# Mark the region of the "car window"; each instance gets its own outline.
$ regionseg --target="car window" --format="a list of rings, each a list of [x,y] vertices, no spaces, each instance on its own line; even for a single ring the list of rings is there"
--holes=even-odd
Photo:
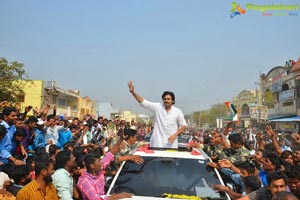
[[[178,143],[187,143],[188,141],[188,139],[184,137],[178,137]]]
[[[122,192],[130,192],[137,196],[163,197],[167,194],[183,194],[191,196],[210,197],[220,198],[222,196],[226,196],[211,189],[211,186],[220,182],[213,169],[207,166],[207,162],[203,160],[192,159],[176,158],[146,157],[144,157],[144,163],[140,165],[130,162],[125,163],[123,168],[110,193],[110,194]]]

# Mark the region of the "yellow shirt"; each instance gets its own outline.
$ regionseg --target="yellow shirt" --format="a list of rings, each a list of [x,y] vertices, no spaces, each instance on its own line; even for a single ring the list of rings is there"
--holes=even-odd
[[[23,187],[17,194],[16,200],[58,200],[58,198],[56,190],[53,184],[51,183],[49,183],[46,187],[46,194],[43,193],[41,189],[40,189],[36,180],[32,180],[32,181]]]

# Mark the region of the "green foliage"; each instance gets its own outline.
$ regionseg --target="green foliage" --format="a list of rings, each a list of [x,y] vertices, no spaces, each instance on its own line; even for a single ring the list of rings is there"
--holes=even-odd
[[[18,62],[14,61],[9,64],[7,60],[3,58],[0,58],[0,102],[4,101],[15,102],[16,100],[17,95],[23,94],[24,93],[23,88],[24,83],[23,83],[19,80],[28,80],[27,77],[26,73],[23,67],[23,64]]]
[[[228,108],[223,104],[215,104],[214,106],[213,104],[209,110],[194,112],[192,117],[196,125],[200,126],[201,127],[204,125],[202,124],[208,123],[211,125],[216,126],[216,119],[219,118],[228,118],[228,116],[230,112]]]

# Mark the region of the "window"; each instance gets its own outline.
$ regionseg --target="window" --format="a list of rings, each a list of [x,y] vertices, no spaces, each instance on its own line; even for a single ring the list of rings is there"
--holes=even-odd
[[[293,104],[293,102],[284,102],[282,105],[283,107],[288,106],[292,106]]]
[[[20,94],[16,96],[16,102],[24,103],[25,101],[25,94]]]
[[[283,84],[282,87],[282,91],[290,90],[289,89],[289,85],[287,84]]]
[[[66,100],[64,99],[59,98],[58,101],[58,105],[61,106],[66,106]]]
[[[300,97],[300,80],[297,80],[296,83],[296,96],[299,97]]]

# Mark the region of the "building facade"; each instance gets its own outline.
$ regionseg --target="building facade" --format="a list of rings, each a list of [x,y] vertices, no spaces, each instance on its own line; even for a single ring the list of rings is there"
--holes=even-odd
[[[80,118],[87,114],[91,114],[92,116],[96,116],[96,102],[92,100],[88,97],[81,97],[79,91],[71,90],[65,90],[56,86],[56,82],[54,81],[32,80],[34,81],[24,81],[24,94],[21,94],[17,97],[17,101],[21,103],[21,107],[24,108],[29,105],[33,106],[33,109],[37,109],[40,110],[46,105],[56,106],[57,111],[57,115],[74,118],[75,117]],[[52,114],[54,110],[50,110],[48,114]]]
[[[265,76],[263,80],[263,93],[264,93],[263,97],[264,103],[268,108],[268,120],[280,121],[280,119],[298,116],[300,115],[300,62],[299,60],[292,65],[288,64],[284,66],[277,66],[271,69]]]
[[[267,120],[267,107],[262,104],[261,99],[261,94],[260,90],[242,90],[244,91],[240,92],[238,96],[234,98],[233,102],[236,106],[239,112],[239,116],[240,124],[243,127],[249,127],[249,126],[254,124],[254,125],[263,121]]]

